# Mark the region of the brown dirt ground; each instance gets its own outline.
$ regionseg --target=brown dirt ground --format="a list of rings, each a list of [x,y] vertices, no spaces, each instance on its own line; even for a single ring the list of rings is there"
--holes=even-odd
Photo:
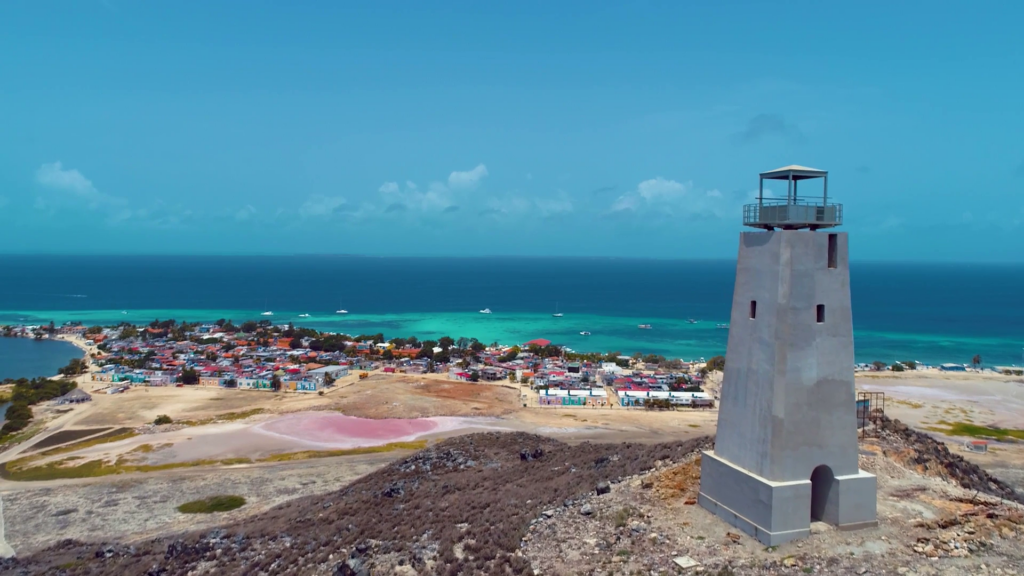
[[[503,386],[479,384],[404,376],[379,376],[375,375],[339,391],[328,407],[352,416],[371,418],[410,418],[444,416],[496,416],[505,415],[523,408],[517,407],[518,391]]]

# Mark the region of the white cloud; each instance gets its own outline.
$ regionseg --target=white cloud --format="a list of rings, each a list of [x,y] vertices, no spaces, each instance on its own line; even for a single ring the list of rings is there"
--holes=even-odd
[[[484,164],[480,164],[469,171],[453,171],[448,178],[448,186],[453,189],[471,189],[476,187],[481,179],[488,175],[488,170]]]
[[[693,183],[682,183],[672,180],[667,180],[659,176],[642,182],[638,185],[636,192],[639,196],[650,202],[660,199],[669,199],[679,197],[685,195]]]
[[[253,206],[249,205],[245,205],[235,214],[235,219],[239,221],[244,221],[250,219],[257,211]]]
[[[395,212],[394,206],[401,205],[406,208],[401,211],[410,210],[420,211],[443,210],[455,204],[452,192],[446,185],[440,182],[433,182],[428,185],[426,191],[421,191],[413,181],[406,181],[404,190],[395,182],[385,182],[377,191],[386,196],[386,206],[390,207],[390,212]]]
[[[299,207],[299,214],[303,217],[319,217],[328,216],[336,212],[343,212],[347,206],[347,202],[345,198],[340,196],[331,197],[320,195],[312,195]]]
[[[76,169],[64,170],[60,161],[46,163],[40,166],[36,173],[37,181],[45,186],[70,191],[79,195],[86,196],[98,194],[93,184]]]
[[[648,212],[668,216],[684,214],[707,214],[721,217],[726,214],[730,206],[720,190],[714,189],[695,191],[692,181],[682,182],[663,178],[659,176],[639,183],[636,188],[616,198],[609,209],[610,213],[623,212]]]
[[[535,200],[536,208],[545,216],[571,212],[575,209],[567,193],[559,189],[557,194],[551,197],[539,198]]]
[[[60,160],[55,162],[42,164],[36,172],[36,180],[43,187],[68,193],[89,203],[89,208],[95,208],[101,204],[120,204],[124,201],[99,192],[92,182],[76,169],[64,169]]]

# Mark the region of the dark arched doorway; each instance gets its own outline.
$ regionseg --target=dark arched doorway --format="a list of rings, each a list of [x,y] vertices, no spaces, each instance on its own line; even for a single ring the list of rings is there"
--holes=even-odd
[[[830,499],[831,492],[834,482],[834,475],[829,466],[821,465],[814,469],[811,476],[811,521],[825,521],[826,517],[826,509]]]

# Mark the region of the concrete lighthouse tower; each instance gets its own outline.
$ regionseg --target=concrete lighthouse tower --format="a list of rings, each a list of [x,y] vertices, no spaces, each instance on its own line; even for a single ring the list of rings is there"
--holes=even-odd
[[[876,525],[876,477],[859,470],[855,403],[853,339],[847,244],[847,235],[826,230],[842,224],[842,205],[828,202],[828,172],[794,165],[762,173],[758,202],[744,207],[744,225],[762,230],[741,233],[715,450],[703,453],[699,504],[769,546],[808,536],[811,521],[822,521],[846,530]],[[824,186],[820,201],[797,197],[798,183],[819,178]],[[762,186],[765,180],[786,180],[786,199],[764,199]]]

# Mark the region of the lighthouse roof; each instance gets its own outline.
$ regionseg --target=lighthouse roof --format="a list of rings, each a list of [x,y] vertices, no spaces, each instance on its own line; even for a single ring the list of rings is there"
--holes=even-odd
[[[798,180],[827,177],[827,171],[798,165],[791,165],[760,173],[762,179]]]

